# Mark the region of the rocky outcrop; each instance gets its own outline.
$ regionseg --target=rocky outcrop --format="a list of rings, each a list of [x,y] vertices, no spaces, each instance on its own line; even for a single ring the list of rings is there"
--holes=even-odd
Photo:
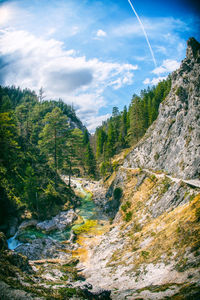
[[[36,239],[34,240],[30,243],[23,244],[19,246],[15,249],[15,252],[20,253],[28,257],[28,259],[32,260],[36,260],[50,258],[56,258],[61,257],[63,253],[62,251],[66,249],[66,246],[49,238],[39,238],[41,239]]]
[[[63,230],[67,227],[71,225],[78,217],[76,213],[72,209],[68,211],[64,211],[60,213],[56,216],[49,220],[37,223],[36,227],[39,231],[40,230],[47,232],[47,233],[54,230]]]
[[[6,252],[5,250],[2,256],[4,259],[5,260],[9,262],[10,264],[15,266],[21,270],[27,272],[32,272],[31,266],[30,266],[28,262],[28,258],[20,253],[12,252],[14,251],[7,250]]]
[[[12,299],[19,300],[39,300],[46,299],[43,297],[38,297],[19,289],[14,289],[10,286],[4,282],[2,281],[0,281],[0,292],[1,300],[14,300]]]
[[[187,179],[198,178],[199,174],[200,158],[200,123],[199,121],[200,107],[200,44],[194,38],[188,40],[187,54],[186,58],[182,61],[180,68],[171,74],[172,83],[171,90],[167,97],[161,104],[159,110],[159,114],[157,119],[148,130],[143,138],[129,154],[125,160],[124,167],[131,167],[135,168],[139,167],[157,170],[163,170],[180,178]]]
[[[37,225],[38,221],[33,219],[31,220],[26,220],[21,223],[18,229],[19,232],[24,230],[30,227],[33,227]]]
[[[167,299],[175,295],[180,296],[187,294],[188,298],[199,294],[200,288],[199,280],[200,246],[198,237],[200,230],[199,214],[200,204],[199,189],[191,186],[180,180],[173,180],[163,174],[159,174],[139,169],[129,169],[121,167],[112,182],[108,195],[112,198],[116,188],[123,187],[123,193],[120,201],[121,205],[118,212],[113,221],[109,231],[94,241],[91,236],[91,242],[87,238],[85,245],[81,239],[80,253],[87,253],[77,266],[81,273],[93,287],[93,291],[110,288],[111,292],[111,299]]]

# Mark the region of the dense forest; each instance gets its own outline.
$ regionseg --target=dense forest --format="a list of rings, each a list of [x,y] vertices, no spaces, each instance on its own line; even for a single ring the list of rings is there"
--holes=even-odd
[[[0,197],[1,205],[0,216],[0,225],[4,224],[11,215],[15,215],[20,212],[27,212],[32,213],[33,217],[41,219],[47,218],[57,213],[63,204],[74,205],[76,204],[71,202],[76,200],[70,187],[70,179],[71,175],[88,175],[94,178],[96,171],[95,160],[89,139],[89,133],[77,117],[73,108],[62,101],[45,101],[42,89],[41,88],[39,96],[27,89],[23,90],[13,87],[0,87]],[[59,175],[64,174],[69,175],[69,186],[66,186]]]
[[[97,128],[94,136],[96,153],[97,160],[100,165],[100,172],[103,177],[111,174],[113,170],[116,166],[111,164],[111,158],[123,149],[130,147],[137,143],[145,133],[148,128],[157,118],[160,103],[165,99],[169,92],[171,87],[171,79],[170,76],[165,80],[157,84],[159,85],[141,91],[140,96],[134,94],[128,109],[125,107],[120,113],[118,107],[113,107],[112,116],[107,121],[103,122],[101,126]]]
[[[0,216],[1,224],[4,224],[9,215],[13,215],[21,211],[27,211],[37,218],[42,219],[47,218],[59,211],[61,206],[65,203],[69,205],[75,205],[75,197],[70,187],[71,175],[97,177],[98,171],[96,166],[96,159],[100,168],[100,174],[104,177],[110,174],[116,166],[112,164],[111,158],[122,150],[136,144],[157,117],[159,106],[169,92],[171,85],[171,80],[169,76],[168,79],[161,82],[155,87],[149,88],[141,91],[140,96],[134,94],[131,103],[120,112],[117,106],[113,108],[112,116],[99,127],[98,127],[92,140],[95,144],[96,158],[95,160],[90,141],[90,135],[77,116],[73,108],[62,101],[46,100],[42,88],[37,96],[34,92],[27,89],[23,90],[13,87],[0,87],[0,173],[0,193],[1,209]],[[69,178],[69,185],[64,184],[61,178],[61,174],[67,174]]]

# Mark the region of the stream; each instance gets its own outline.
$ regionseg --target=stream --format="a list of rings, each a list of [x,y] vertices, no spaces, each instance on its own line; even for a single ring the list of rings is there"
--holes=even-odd
[[[56,241],[61,242],[69,240],[71,233],[71,229],[76,233],[80,231],[81,226],[90,222],[90,226],[95,226],[97,229],[103,226],[103,222],[108,218],[102,215],[101,211],[99,209],[92,200],[92,196],[91,192],[83,188],[82,184],[81,179],[72,179],[72,184],[74,187],[75,193],[78,194],[81,199],[81,205],[74,211],[78,214],[78,219],[75,224],[61,231],[59,230],[55,230],[48,233],[45,233],[35,227],[29,227],[25,229],[20,231],[20,233],[17,231],[15,235],[7,240],[8,248],[12,250],[16,249],[20,245],[29,242],[37,238],[49,238]]]

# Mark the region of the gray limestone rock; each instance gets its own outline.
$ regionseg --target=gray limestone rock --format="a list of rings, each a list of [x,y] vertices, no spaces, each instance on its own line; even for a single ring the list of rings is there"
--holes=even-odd
[[[38,297],[32,294],[26,292],[22,290],[16,289],[13,288],[4,282],[2,281],[0,281],[0,294],[1,300],[35,300],[39,300],[46,299],[42,297]]]
[[[18,229],[19,232],[22,231],[27,228],[37,226],[35,225],[39,222],[38,221],[33,219],[31,220],[26,220],[21,223]]]
[[[56,216],[49,220],[37,223],[36,228],[43,231],[48,232],[55,230],[63,230],[67,227],[71,225],[77,218],[77,214],[73,211],[75,210],[70,209],[69,211],[64,211],[60,213]]]
[[[199,174],[200,158],[200,105],[199,101],[200,97],[200,44],[192,38],[188,40],[187,56],[182,62],[179,69],[172,73],[171,77],[172,81],[171,91],[164,101],[160,105],[158,118],[150,127],[143,138],[129,154],[125,160],[124,167],[131,167],[135,168],[139,167],[157,170],[164,170],[168,173],[173,174],[179,178],[187,179],[198,178]]]
[[[60,243],[48,238],[43,238],[39,239],[36,239],[31,242],[32,243],[23,244],[19,246],[14,251],[22,254],[28,257],[28,259],[33,260],[43,259],[50,258],[58,258],[59,256],[59,250],[65,249],[67,247],[66,246]]]

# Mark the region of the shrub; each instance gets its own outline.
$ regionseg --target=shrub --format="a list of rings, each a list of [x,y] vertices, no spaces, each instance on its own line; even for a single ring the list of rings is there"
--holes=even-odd
[[[128,209],[129,208],[131,207],[131,202],[130,201],[126,201],[125,204],[122,205],[121,208],[125,213]]]
[[[115,189],[113,193],[114,199],[119,200],[122,196],[123,191],[122,190],[120,187],[119,187],[115,188]]]
[[[127,222],[129,222],[132,218],[133,213],[130,211],[131,212],[127,212],[124,217],[124,220]]]
[[[197,208],[195,214],[196,218],[199,223],[200,220],[200,208]]]
[[[114,171],[119,167],[119,163],[116,161],[114,161],[112,165],[113,171]]]
[[[157,161],[159,158],[159,153],[156,152],[155,156],[154,154],[154,159]]]
[[[142,251],[141,254],[144,258],[148,258],[149,254],[149,252],[147,251]]]

